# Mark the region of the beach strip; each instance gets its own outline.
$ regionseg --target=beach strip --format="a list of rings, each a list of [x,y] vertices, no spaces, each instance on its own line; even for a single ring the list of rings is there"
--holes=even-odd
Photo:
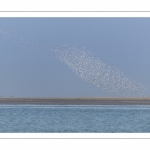
[[[107,98],[16,98],[12,97],[14,98],[0,98],[0,105],[22,105],[27,104],[32,105],[150,105],[150,98],[116,98],[111,98],[113,97]]]

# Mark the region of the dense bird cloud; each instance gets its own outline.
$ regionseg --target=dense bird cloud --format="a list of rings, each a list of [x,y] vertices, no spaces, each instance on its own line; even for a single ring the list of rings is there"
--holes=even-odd
[[[100,59],[95,57],[88,51],[84,48],[79,48],[68,45],[62,45],[53,50],[57,55],[58,58],[72,69],[74,73],[83,79],[95,85],[108,92],[115,94],[122,94],[127,96],[136,95],[144,96],[147,92],[147,88],[145,87],[140,83],[131,79],[128,77],[116,67],[112,67],[106,63],[103,63]]]

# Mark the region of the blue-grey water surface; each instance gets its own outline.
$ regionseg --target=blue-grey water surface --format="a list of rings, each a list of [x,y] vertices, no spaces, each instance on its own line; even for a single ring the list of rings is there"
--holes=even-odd
[[[69,132],[71,133],[76,132],[83,133],[87,132],[87,133],[91,132],[96,133],[108,133],[117,132],[122,133],[126,132],[128,133],[135,132],[133,133],[139,132],[137,133],[144,132],[150,132],[150,106],[133,105],[124,106],[126,105],[114,105],[86,106],[76,105],[72,106],[68,105],[45,105],[47,106],[41,105],[0,105],[0,133],[4,132],[15,133],[19,132],[24,133],[26,132],[31,133],[43,133],[47,132],[49,133],[53,132],[57,133],[61,132],[64,133]]]

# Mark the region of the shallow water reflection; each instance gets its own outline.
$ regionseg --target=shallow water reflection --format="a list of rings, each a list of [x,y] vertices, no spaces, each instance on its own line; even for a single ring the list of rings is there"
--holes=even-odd
[[[136,105],[132,106],[124,106],[116,105],[118,106],[113,105],[109,106],[110,105],[100,106],[74,106],[60,105],[62,106],[54,105],[46,105],[48,106],[40,105],[0,105],[0,132],[23,132],[21,133],[27,132],[31,133],[50,132],[48,133],[54,132],[56,133],[61,132],[65,133],[70,131],[71,133],[75,132],[86,133],[84,132],[90,133],[88,132],[104,133],[121,132],[119,133],[128,132],[128,133],[135,132],[150,132],[150,106],[141,106]]]

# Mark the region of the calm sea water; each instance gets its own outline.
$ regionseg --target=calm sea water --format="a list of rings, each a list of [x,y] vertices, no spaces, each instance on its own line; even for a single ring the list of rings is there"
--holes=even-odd
[[[57,133],[61,132],[64,133],[69,132],[73,133],[74,132],[87,133],[91,132],[96,133],[108,133],[117,132],[122,133],[126,132],[129,133],[133,132],[137,133],[142,132],[150,132],[150,106],[140,106],[136,105],[132,106],[114,106],[116,105],[108,106],[68,106],[64,105],[60,106],[53,106],[49,105],[45,106],[41,105],[0,105],[0,132],[4,132],[15,133],[19,132],[24,133],[24,132],[35,133],[43,133],[47,132],[49,133],[53,132]]]

